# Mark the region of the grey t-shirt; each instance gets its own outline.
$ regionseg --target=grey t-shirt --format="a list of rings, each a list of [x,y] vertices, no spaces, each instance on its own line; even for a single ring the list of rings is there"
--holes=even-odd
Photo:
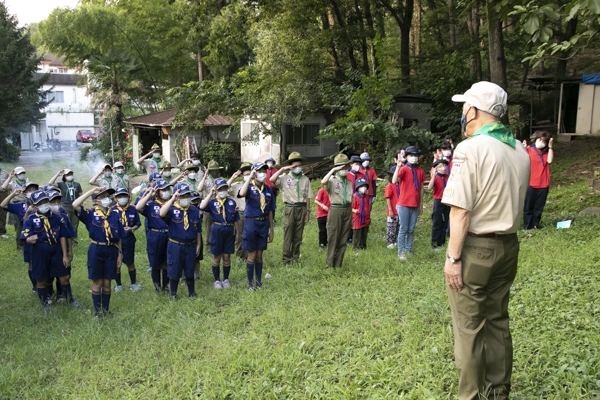
[[[62,197],[61,201],[63,205],[70,206],[72,205],[73,201],[82,195],[82,189],[81,185],[77,182],[73,181],[74,182],[58,182],[57,185],[61,192]]]

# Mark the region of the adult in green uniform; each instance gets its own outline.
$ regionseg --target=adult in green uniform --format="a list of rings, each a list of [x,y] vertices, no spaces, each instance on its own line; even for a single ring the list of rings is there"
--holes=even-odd
[[[282,199],[285,204],[283,226],[284,230],[283,245],[283,265],[299,259],[304,227],[308,223],[310,214],[310,199],[314,197],[309,178],[302,174],[302,164],[307,160],[301,156],[299,152],[292,152],[284,164],[285,166],[276,171],[272,176],[270,180],[279,190],[282,195]]]
[[[445,272],[455,340],[455,360],[459,378],[458,399],[508,399],[511,387],[513,351],[508,312],[509,292],[517,271],[519,244],[516,233],[521,220],[526,192],[528,188],[530,163],[527,153],[499,119],[507,111],[507,94],[500,86],[489,82],[477,82],[462,95],[454,95],[452,101],[464,103],[461,123],[466,139],[457,146],[453,155],[451,172],[441,201],[450,206],[450,239],[448,245]]]
[[[210,192],[212,192],[214,185],[214,180],[219,177],[223,168],[214,160],[210,160],[207,166],[207,171],[202,178],[199,184],[198,189],[204,199]],[[205,226],[206,237],[210,237],[210,231],[213,222],[211,217],[209,213],[205,213],[203,218]],[[206,249],[210,251],[209,246],[207,239],[206,244]]]
[[[331,203],[327,223],[327,237],[328,243],[327,250],[326,265],[335,268],[341,268],[347,245],[347,240],[351,230],[352,224],[352,219],[351,204],[353,200],[354,191],[352,182],[346,178],[350,161],[345,154],[339,154],[334,159],[334,166],[321,181],[323,188],[328,192]]]
[[[137,161],[137,165],[144,165],[148,173],[160,172],[164,160],[161,154],[161,149],[159,145],[155,143],[152,146],[150,151]]]

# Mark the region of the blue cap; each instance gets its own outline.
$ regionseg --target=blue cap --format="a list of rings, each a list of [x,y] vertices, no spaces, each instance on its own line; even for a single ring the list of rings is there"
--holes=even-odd
[[[159,179],[153,183],[152,187],[158,188],[158,189],[162,190],[170,186],[170,184],[168,181],[161,179]]]
[[[437,167],[437,165],[442,164],[448,165],[449,163],[450,162],[446,159],[444,158],[440,158],[435,160],[434,161],[432,165],[433,168]]]
[[[116,188],[115,193],[116,196],[120,195],[125,194],[129,196],[129,192],[126,187],[120,186]]]
[[[43,191],[39,190],[37,190],[33,192],[31,196],[31,201],[35,204],[39,203],[41,200],[48,199],[48,195]]]
[[[371,157],[370,156],[367,152],[363,152],[360,156],[361,160],[366,161],[371,161]]]
[[[49,184],[42,187],[42,190],[46,192],[59,191],[59,190],[56,186]]]
[[[28,182],[25,187],[24,190],[26,190],[30,188],[31,186],[35,186],[35,190],[38,190],[39,189],[39,185],[37,183],[29,182]]]
[[[273,161],[271,162],[276,163],[276,160],[274,158],[270,157],[268,158],[263,162],[265,163],[269,161]]]
[[[192,200],[201,198],[200,193],[197,191],[192,191],[191,194],[191,198]]]
[[[214,186],[217,190],[218,189],[224,186],[228,186],[228,185],[227,181],[223,178],[219,177],[214,180]]]
[[[419,154],[422,152],[415,146],[410,146],[405,149],[405,154]]]
[[[148,177],[148,180],[151,181],[157,180],[162,178],[160,174],[156,172],[152,173],[150,173]]]
[[[352,155],[350,161],[353,163],[359,162],[357,163],[362,163],[361,157],[359,156],[354,155],[353,157]]]
[[[252,165],[252,169],[259,170],[267,167],[265,163],[261,162],[257,162]]]
[[[62,194],[58,191],[49,191],[51,192],[47,192],[48,198],[50,201],[53,200],[58,197],[62,198]]]
[[[388,171],[387,173],[391,175],[393,175],[395,172],[397,167],[396,165],[392,165]]]
[[[362,186],[367,186],[368,189],[369,185],[366,180],[367,179],[361,178],[360,178],[355,181],[355,189],[357,189]]]
[[[95,200],[97,197],[106,193],[108,193],[109,196],[114,194],[115,192],[115,190],[111,188],[107,187],[104,187],[102,191],[96,194],[93,194],[92,196],[92,200]]]
[[[189,185],[183,182],[177,182],[173,187],[173,192],[179,191],[179,195],[188,194],[186,193],[191,193],[191,190]]]

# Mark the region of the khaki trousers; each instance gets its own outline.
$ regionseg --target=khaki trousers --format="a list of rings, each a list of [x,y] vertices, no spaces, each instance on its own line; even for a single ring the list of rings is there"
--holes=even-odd
[[[352,223],[351,207],[343,208],[337,208],[332,205],[330,208],[327,223],[327,237],[328,243],[327,248],[326,265],[334,267],[334,268],[342,266],[344,255],[346,250],[348,237],[351,231]]]
[[[455,361],[459,377],[458,396],[460,400],[485,398],[496,399],[507,399],[510,391],[513,356],[512,340],[509,327],[508,305],[510,288],[516,275],[517,269],[519,245],[516,233],[489,238],[466,237],[465,244],[461,255],[462,263],[462,275],[464,287],[458,293],[447,286],[447,291],[451,309],[455,342]]]
[[[247,254],[248,252],[242,249],[242,240],[240,239],[239,243],[236,243],[236,256],[243,259],[247,259]],[[240,211],[240,219],[238,222],[238,230],[240,238],[241,238],[241,233],[243,232],[245,219],[244,215]]]
[[[283,263],[287,264],[294,260],[298,260],[300,256],[300,248],[302,241],[306,215],[306,206],[296,207],[292,207],[284,206],[283,224],[284,232],[282,248]]]
[[[67,212],[68,218],[75,232],[76,236],[74,239],[76,242],[77,238],[79,222],[79,218],[76,215],[73,207],[69,205],[65,205],[63,204],[62,206],[65,210]]]

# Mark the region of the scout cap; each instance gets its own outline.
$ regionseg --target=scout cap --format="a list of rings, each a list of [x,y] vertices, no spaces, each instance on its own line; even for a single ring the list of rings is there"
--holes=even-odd
[[[158,145],[158,143],[157,145],[156,143],[152,145],[151,150],[156,150],[161,151],[161,149]]]
[[[41,201],[45,199],[48,199],[48,195],[43,191],[41,190],[37,190],[33,192],[31,196],[31,202],[32,200],[33,204],[37,204]]]
[[[20,173],[24,173],[27,171],[21,166],[19,166],[14,169],[14,170],[15,175],[22,174]]]
[[[59,191],[59,190],[56,186],[49,184],[44,186],[43,185],[42,190],[45,192],[52,192]]]
[[[171,186],[169,182],[165,180],[161,179],[159,179],[155,181],[152,186],[158,188],[159,190],[163,190],[168,187]]]
[[[467,103],[480,110],[498,117],[502,116],[506,112],[507,106],[507,93],[499,86],[493,83],[485,81],[474,83],[463,95],[457,94],[452,97],[453,102]]]
[[[252,169],[258,170],[263,169],[267,167],[265,163],[259,162],[257,162],[252,165]]]
[[[103,168],[103,170],[107,168],[109,168],[112,172],[112,166],[109,164],[105,164]]]
[[[392,166],[391,166],[389,170],[386,172],[391,175],[393,175],[394,174],[397,167],[398,166],[394,165]]]
[[[191,200],[200,199],[201,197],[199,192],[197,191],[192,191],[191,194]]]
[[[368,189],[369,185],[366,180],[367,179],[361,178],[360,178],[356,180],[355,184],[355,188],[357,189],[362,186],[367,186]]]
[[[189,185],[185,183],[181,182],[177,183],[173,186],[173,192],[179,191],[179,195],[181,195],[191,193],[191,190]]]
[[[159,179],[161,179],[161,175],[159,173],[155,172],[150,174],[149,173],[148,179],[149,181],[153,181]]]
[[[217,190],[218,189],[224,186],[228,186],[228,185],[227,181],[223,178],[219,178],[221,177],[214,179],[214,186]]]
[[[288,160],[286,160],[284,164],[286,165],[290,165],[292,163],[296,161],[300,161],[304,163],[307,160],[301,156],[299,152],[293,152],[289,155]]]
[[[49,191],[51,192],[47,192],[48,198],[51,201],[57,198],[62,198],[62,194],[60,192],[56,191]]]
[[[115,192],[115,196],[116,196],[120,195],[125,194],[129,196],[129,192],[128,192],[127,188],[123,187],[124,186],[120,186],[116,188]]]
[[[185,170],[190,171],[190,170],[199,171],[199,167],[191,163],[186,166]]]
[[[109,196],[114,194],[115,192],[115,190],[111,188],[107,187],[104,187],[102,191],[96,194],[93,194],[92,196],[92,200],[95,200],[97,197],[106,193],[108,193]]]
[[[350,161],[347,156],[348,155],[342,154],[338,154],[334,159],[334,166],[338,166],[343,165],[350,163]]]
[[[410,146],[405,149],[405,153],[406,155],[411,154],[416,155],[421,153],[421,151],[415,146]]]
[[[370,156],[367,152],[363,152],[360,156],[361,160],[364,161],[371,161],[371,157]]]
[[[36,183],[31,182],[27,183],[24,189],[25,191],[29,189],[31,186],[35,186],[35,190],[38,190],[39,189],[39,185]]]
[[[239,169],[240,172],[245,172],[243,171],[250,170],[252,168],[252,164],[248,162],[243,162],[245,163],[242,163]]]
[[[69,169],[64,169],[63,175],[66,175],[64,176],[71,174],[73,174],[73,170]]]
[[[434,168],[438,166],[436,165],[443,164],[448,165],[449,163],[447,159],[441,158],[440,159],[436,159],[433,163],[432,167]]]
[[[116,161],[113,167],[114,168],[123,167],[124,169],[124,164],[120,161]]]
[[[212,160],[208,162],[208,169],[209,171],[214,170],[219,170],[224,168],[222,167],[220,167],[218,163],[216,161]]]
[[[270,161],[274,163],[276,163],[276,160],[274,158],[270,157],[269,157],[264,161],[265,165],[268,161]]]
[[[161,169],[172,168],[172,166],[170,162],[166,161],[164,162],[163,162],[161,166],[163,168]]]
[[[360,157],[361,156],[358,156],[354,155],[353,157],[352,155],[350,161],[353,163],[362,163],[362,161]]]

